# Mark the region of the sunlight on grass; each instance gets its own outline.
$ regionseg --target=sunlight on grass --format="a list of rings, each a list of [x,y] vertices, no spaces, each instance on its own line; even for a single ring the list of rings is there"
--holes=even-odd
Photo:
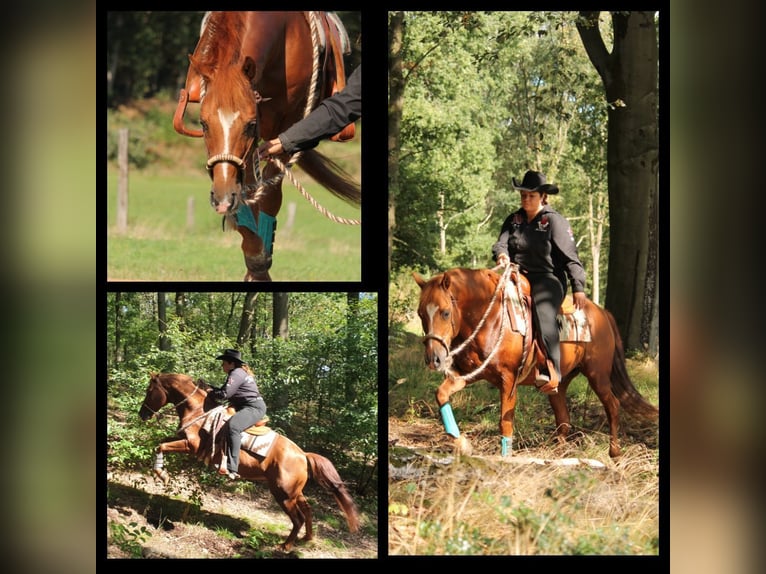
[[[161,175],[132,171],[129,179],[128,224],[126,232],[119,232],[116,223],[116,169],[108,169],[108,213],[107,270],[108,280],[199,281],[241,281],[245,274],[244,258],[240,248],[241,236],[234,231],[222,231],[221,216],[212,212],[207,197],[209,182],[196,176]],[[274,281],[361,281],[361,226],[336,223],[317,211],[297,190],[284,185],[283,209],[277,219],[273,265],[270,272]],[[345,203],[309,180],[303,184],[316,201],[337,216],[352,219],[361,217],[359,208]]]

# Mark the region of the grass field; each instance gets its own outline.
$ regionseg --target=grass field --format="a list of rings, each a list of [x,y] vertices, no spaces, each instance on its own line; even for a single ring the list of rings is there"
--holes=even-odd
[[[209,183],[204,173],[189,175],[152,175],[134,171],[129,177],[128,228],[126,233],[120,233],[116,227],[117,175],[115,168],[108,171],[108,221],[107,272],[109,281],[242,281],[245,271],[239,233],[232,231],[222,232],[221,217],[214,213],[208,202]],[[272,274],[274,281],[359,281],[361,277],[361,226],[333,222],[314,208],[293,185],[283,183],[284,203],[278,218]],[[361,219],[360,210],[339,200],[304,176],[303,185],[316,200],[333,214],[350,219]],[[193,226],[187,226],[187,206],[191,198],[193,202]],[[295,213],[291,226],[288,217],[290,203],[295,205]]]
[[[242,281],[246,271],[240,246],[241,236],[235,231],[222,231],[221,218],[209,205],[210,181],[204,167],[206,157],[203,141],[176,135],[172,129],[172,116],[175,109],[175,98],[166,97],[138,101],[111,112],[108,117],[110,138],[115,140],[118,128],[129,128],[131,155],[137,159],[152,158],[143,170],[132,167],[129,174],[128,225],[125,232],[118,231],[116,215],[118,172],[114,162],[110,160],[107,170],[107,281]],[[361,281],[361,226],[334,222],[316,209],[290,181],[283,181],[283,204],[278,216],[271,277],[275,281]],[[353,220],[361,220],[361,208],[342,201],[317,184],[297,167],[292,172],[308,194],[323,208],[337,217]],[[355,140],[342,144],[322,142],[318,149],[349,172],[357,181],[361,180],[360,164],[361,130],[359,124]],[[193,226],[186,223],[189,201],[193,200]],[[290,217],[292,204],[294,215]]]

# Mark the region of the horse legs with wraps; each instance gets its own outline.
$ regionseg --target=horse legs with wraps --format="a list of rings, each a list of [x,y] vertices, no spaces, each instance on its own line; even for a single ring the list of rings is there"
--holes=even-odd
[[[436,391],[436,398],[442,420],[446,433],[454,437],[455,447],[458,453],[469,455],[471,451],[470,443],[460,434],[449,400],[452,394],[465,388],[466,382],[462,377],[456,376],[448,375]]]

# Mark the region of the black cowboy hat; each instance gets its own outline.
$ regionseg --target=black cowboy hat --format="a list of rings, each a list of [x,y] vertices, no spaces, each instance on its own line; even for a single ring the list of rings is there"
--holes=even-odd
[[[225,349],[222,355],[217,356],[215,360],[226,360],[230,362],[234,362],[243,364],[247,364],[242,359],[240,351],[233,349]]]
[[[529,170],[525,174],[521,184],[517,183],[515,177],[512,177],[513,188],[520,190],[538,192],[548,194],[556,194],[560,191],[557,186],[553,184],[548,184],[544,175],[540,172]]]

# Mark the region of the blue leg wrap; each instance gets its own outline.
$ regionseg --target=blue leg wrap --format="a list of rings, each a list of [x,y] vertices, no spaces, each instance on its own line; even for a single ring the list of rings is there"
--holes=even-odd
[[[272,255],[273,251],[274,232],[276,225],[276,218],[261,211],[259,214],[257,223],[249,206],[245,203],[241,203],[236,213],[237,219],[237,225],[246,227],[261,237],[264,243],[264,250],[267,255]]]
[[[446,403],[440,407],[440,411],[445,429],[446,432],[456,438],[460,437],[460,434],[453,414],[450,403]]]
[[[501,456],[507,456],[512,450],[512,437],[501,436]]]
[[[264,243],[264,250],[266,254],[271,255],[273,254],[273,250],[274,234],[276,226],[276,218],[261,211],[259,214],[258,223],[258,234],[262,239]]]

